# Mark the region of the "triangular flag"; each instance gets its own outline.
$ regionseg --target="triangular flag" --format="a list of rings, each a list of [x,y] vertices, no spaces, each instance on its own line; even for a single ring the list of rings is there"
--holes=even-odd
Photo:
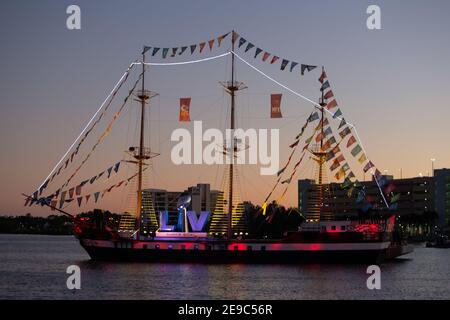
[[[190,47],[191,55],[195,52],[197,45],[191,45]]]
[[[115,173],[117,173],[119,169],[121,161],[120,163],[120,161],[116,163],[114,167],[114,169]]]
[[[290,72],[294,71],[292,70],[299,64],[297,62],[291,62],[290,68]]]
[[[333,91],[331,90],[329,90],[326,94],[325,92],[324,98],[326,99],[330,99],[330,98],[334,97]]]
[[[283,58],[281,65],[280,70],[283,70],[284,71],[286,67],[289,62],[288,60],[284,59]]]
[[[352,150],[351,153],[355,158],[362,150],[362,149],[360,145],[356,145]]]
[[[365,172],[369,171],[373,166],[374,168],[374,165],[370,160],[365,166],[363,169],[364,173]]]
[[[156,56],[154,55],[161,49],[159,48],[155,48],[157,47],[153,48],[152,55],[152,56]]]
[[[91,183],[89,184],[93,184],[97,177],[98,176],[95,176],[91,178],[89,182]]]
[[[110,178],[111,173],[113,169],[113,167],[111,167],[107,169],[108,174],[108,178]]]
[[[265,52],[264,53],[262,59],[263,63],[264,62],[269,58],[270,54],[271,53]]]
[[[229,32],[225,34],[220,36],[217,38],[218,42],[218,47],[222,46],[221,45],[222,40],[226,37],[228,36]]]
[[[142,54],[144,54],[152,48],[153,47],[148,46],[144,46]]]
[[[162,57],[164,59],[165,59],[168,53],[169,49],[170,48],[163,48]]]
[[[176,53],[178,50],[178,48],[172,48],[172,55],[170,56],[175,57]]]
[[[182,47],[181,48],[181,49],[179,53],[179,55],[181,55],[186,51],[188,47],[186,46]]]
[[[323,91],[328,88],[330,87],[330,85],[328,81],[325,81],[322,85],[320,90]]]
[[[358,160],[359,163],[362,164],[367,160],[366,155],[363,153]]]
[[[74,193],[74,188],[70,188],[72,189],[69,189],[69,197],[72,198]]]
[[[246,46],[245,52],[247,52],[255,46],[251,43],[248,43],[247,48]]]
[[[262,49],[258,48],[257,47],[255,53],[254,58],[258,58],[257,57],[262,51]]]
[[[82,202],[83,197],[78,197],[77,200],[79,208],[80,207]]]
[[[345,119],[343,117],[338,128],[339,129],[346,125],[347,124]]]
[[[94,192],[95,203],[97,203],[100,193],[101,192],[96,192],[95,194]]]
[[[86,202],[87,204],[91,196],[89,193],[87,196],[86,194]]]
[[[348,148],[356,142],[356,138],[352,135],[349,139],[347,143],[347,148]]]
[[[327,77],[325,70],[323,69],[322,73],[319,79],[319,82],[321,83],[325,82],[324,81]]]
[[[199,53],[203,53],[202,52],[206,44],[206,42],[203,42],[199,44]]]
[[[292,148],[296,147],[299,143],[300,140],[298,140],[296,141],[288,147]]]
[[[335,119],[342,115],[342,111],[339,109],[333,114],[333,118]]]
[[[211,52],[214,44],[215,39],[212,39],[208,41],[208,44],[209,46]]]
[[[315,69],[318,66],[306,65],[302,64],[301,67],[301,75],[303,76],[306,69],[309,72]]]
[[[247,40],[241,37],[239,40],[238,48],[239,47],[240,48],[246,41]]]
[[[271,64],[275,63],[279,58],[278,56],[273,56],[273,57],[270,63]]]

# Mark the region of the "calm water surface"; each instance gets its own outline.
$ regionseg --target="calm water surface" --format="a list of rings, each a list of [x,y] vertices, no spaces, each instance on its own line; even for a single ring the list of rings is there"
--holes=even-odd
[[[450,299],[450,250],[416,247],[414,252],[394,262],[385,263],[381,266],[382,274],[382,290],[368,290],[366,286],[366,265],[222,265],[176,264],[116,263],[92,262],[73,236],[11,235],[0,235],[0,299]],[[75,264],[81,267],[81,290],[69,291],[66,286],[66,267]]]

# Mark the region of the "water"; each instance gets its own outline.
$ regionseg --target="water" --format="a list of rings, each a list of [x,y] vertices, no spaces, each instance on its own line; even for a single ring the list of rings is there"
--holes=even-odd
[[[366,286],[366,265],[218,265],[184,264],[108,263],[92,262],[73,236],[10,235],[0,235],[0,299],[450,299],[450,250],[416,247],[414,252],[397,261],[386,263],[381,266],[381,290],[368,290]],[[66,286],[66,267],[75,264],[81,267],[81,290],[69,291]]]

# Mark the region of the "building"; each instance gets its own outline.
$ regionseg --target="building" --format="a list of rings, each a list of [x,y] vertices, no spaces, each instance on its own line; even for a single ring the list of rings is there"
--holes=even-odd
[[[438,169],[434,170],[434,175],[435,197],[435,209],[439,216],[439,222],[441,226],[450,226],[450,169],[443,168],[445,169]]]
[[[414,214],[421,214],[424,212],[431,212],[436,210],[435,205],[436,186],[433,177],[418,177],[406,179],[395,179],[391,176],[384,176],[390,184],[392,181],[395,186],[394,193],[399,193],[400,195],[396,212],[401,215]],[[362,203],[357,203],[357,194],[348,189],[342,188],[340,183],[332,183],[324,185],[325,194],[330,195],[324,197],[323,207],[326,208],[325,211],[331,211],[336,219],[343,219],[358,216],[359,212],[363,205]],[[307,219],[318,219],[316,206],[318,206],[315,195],[317,186],[313,180],[298,180],[298,209],[305,215]],[[366,198],[370,198],[372,203],[380,209],[386,208],[385,202],[375,181],[365,181],[360,184],[365,188]]]

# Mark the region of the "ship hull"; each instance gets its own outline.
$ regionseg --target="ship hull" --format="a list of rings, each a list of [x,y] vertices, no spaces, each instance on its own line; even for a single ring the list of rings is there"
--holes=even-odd
[[[294,263],[379,263],[385,260],[392,259],[410,252],[409,248],[405,246],[393,246],[388,243],[363,243],[305,244],[293,243],[289,244],[279,243],[235,243],[228,245],[225,249],[207,248],[208,244],[203,243],[198,247],[192,249],[195,243],[184,243],[185,247],[191,245],[191,249],[177,249],[173,247],[169,248],[160,242],[136,242],[118,243],[114,241],[100,241],[80,240],[81,244],[93,261],[130,261],[139,262],[204,263],[218,264],[231,263],[285,264]],[[249,246],[256,249],[248,250]],[[178,242],[178,247],[184,246]],[[260,250],[263,245],[265,250]]]

